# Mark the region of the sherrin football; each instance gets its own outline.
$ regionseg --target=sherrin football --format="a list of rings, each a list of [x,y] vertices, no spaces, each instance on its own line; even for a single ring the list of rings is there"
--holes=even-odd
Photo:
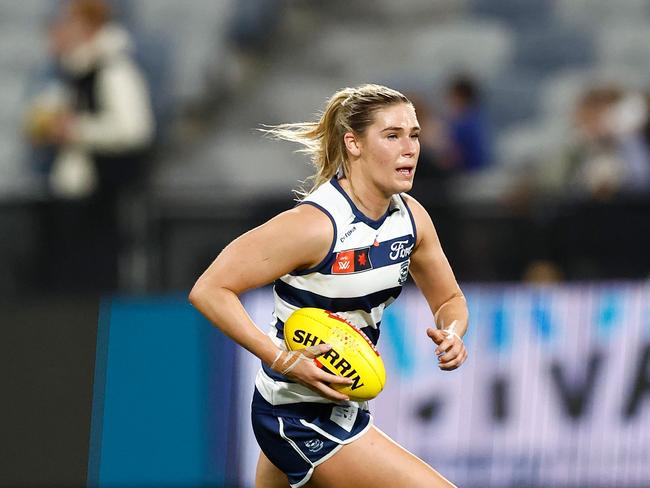
[[[347,395],[353,401],[365,401],[376,397],[384,387],[386,379],[385,368],[380,354],[367,336],[358,328],[343,318],[323,309],[313,308],[301,308],[292,313],[284,325],[285,342],[289,350],[296,350],[322,343],[330,344],[332,348],[326,353],[315,359],[316,363],[329,373],[354,380],[351,385],[331,385],[337,390]]]

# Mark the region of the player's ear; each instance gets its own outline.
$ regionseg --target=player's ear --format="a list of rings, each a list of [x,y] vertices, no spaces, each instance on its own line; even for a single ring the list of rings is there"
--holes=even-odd
[[[352,156],[356,157],[360,156],[360,141],[357,135],[350,131],[345,133],[343,137],[345,146],[347,150]]]

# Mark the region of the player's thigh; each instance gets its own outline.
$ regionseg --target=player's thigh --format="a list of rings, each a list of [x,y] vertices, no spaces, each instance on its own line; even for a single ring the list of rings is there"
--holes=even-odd
[[[393,488],[398,487],[421,488],[451,488],[455,486],[428,465],[393,441],[376,427],[372,427],[360,438],[349,444],[345,445],[327,461],[316,467],[308,486],[312,488],[328,488],[334,486],[362,488]]]
[[[255,484],[255,488],[287,488],[290,486],[286,475],[279,469],[261,452],[257,464]]]

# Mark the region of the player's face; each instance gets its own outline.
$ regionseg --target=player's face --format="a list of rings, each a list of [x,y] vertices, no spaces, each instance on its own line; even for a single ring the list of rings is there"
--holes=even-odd
[[[367,129],[361,140],[360,151],[360,162],[363,173],[379,190],[387,196],[411,190],[420,148],[419,137],[420,129],[414,108],[411,104],[401,103],[388,106],[375,112],[374,121]]]

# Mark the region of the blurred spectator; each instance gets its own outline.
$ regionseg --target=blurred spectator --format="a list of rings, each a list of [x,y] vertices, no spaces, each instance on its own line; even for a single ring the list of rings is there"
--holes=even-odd
[[[226,60],[219,60],[219,65],[214,67],[216,71],[215,78],[211,91],[230,93],[234,93],[240,90],[247,90],[247,82],[256,79],[256,75],[264,64],[261,59],[276,45],[273,38],[277,34],[286,11],[286,3],[281,0],[240,0],[233,3],[233,14],[229,22],[228,33],[228,42],[229,48],[226,53]]]
[[[408,97],[415,107],[420,128],[420,150],[414,187],[411,193],[422,202],[429,203],[448,203],[448,183],[451,173],[443,158],[443,151],[446,139],[443,119],[435,110],[428,100],[416,93],[409,93]]]
[[[453,170],[472,171],[483,169],[490,164],[489,132],[482,105],[480,91],[476,81],[469,76],[459,75],[451,80],[445,94],[448,111],[447,128],[448,143],[443,157],[444,165]]]
[[[240,0],[234,4],[235,8],[235,12],[231,20],[230,35],[233,44],[241,50],[256,51],[263,51],[267,49],[269,39],[276,30],[282,18],[285,6],[281,0]]]
[[[645,98],[639,93],[627,91],[617,86],[589,88],[579,99],[575,111],[575,133],[572,141],[562,156],[543,169],[546,183],[549,188],[556,191],[566,191],[573,195],[584,196],[601,200],[610,198],[620,194],[628,194],[647,190],[650,183],[650,163],[648,145],[643,133],[647,120],[648,107]]]
[[[148,89],[141,72],[132,59],[130,35],[120,26],[112,22],[109,5],[104,0],[72,0],[62,4],[62,9],[49,30],[50,48],[58,70],[57,89],[37,99],[28,116],[28,133],[33,143],[51,147],[56,154],[47,179],[53,200],[46,210],[45,231],[49,247],[46,263],[50,271],[51,287],[105,289],[116,289],[119,247],[119,229],[117,215],[117,203],[126,190],[142,181],[147,150],[151,142],[154,126]]]
[[[562,271],[557,264],[550,260],[543,260],[534,260],[527,265],[522,278],[524,282],[532,284],[552,284],[564,281],[564,276]]]
[[[408,97],[414,105],[421,130],[420,133],[420,153],[417,170],[418,176],[427,177],[440,177],[448,172],[442,167],[441,156],[441,150],[444,144],[443,125],[441,117],[435,111],[429,101],[417,94],[409,92]]]

